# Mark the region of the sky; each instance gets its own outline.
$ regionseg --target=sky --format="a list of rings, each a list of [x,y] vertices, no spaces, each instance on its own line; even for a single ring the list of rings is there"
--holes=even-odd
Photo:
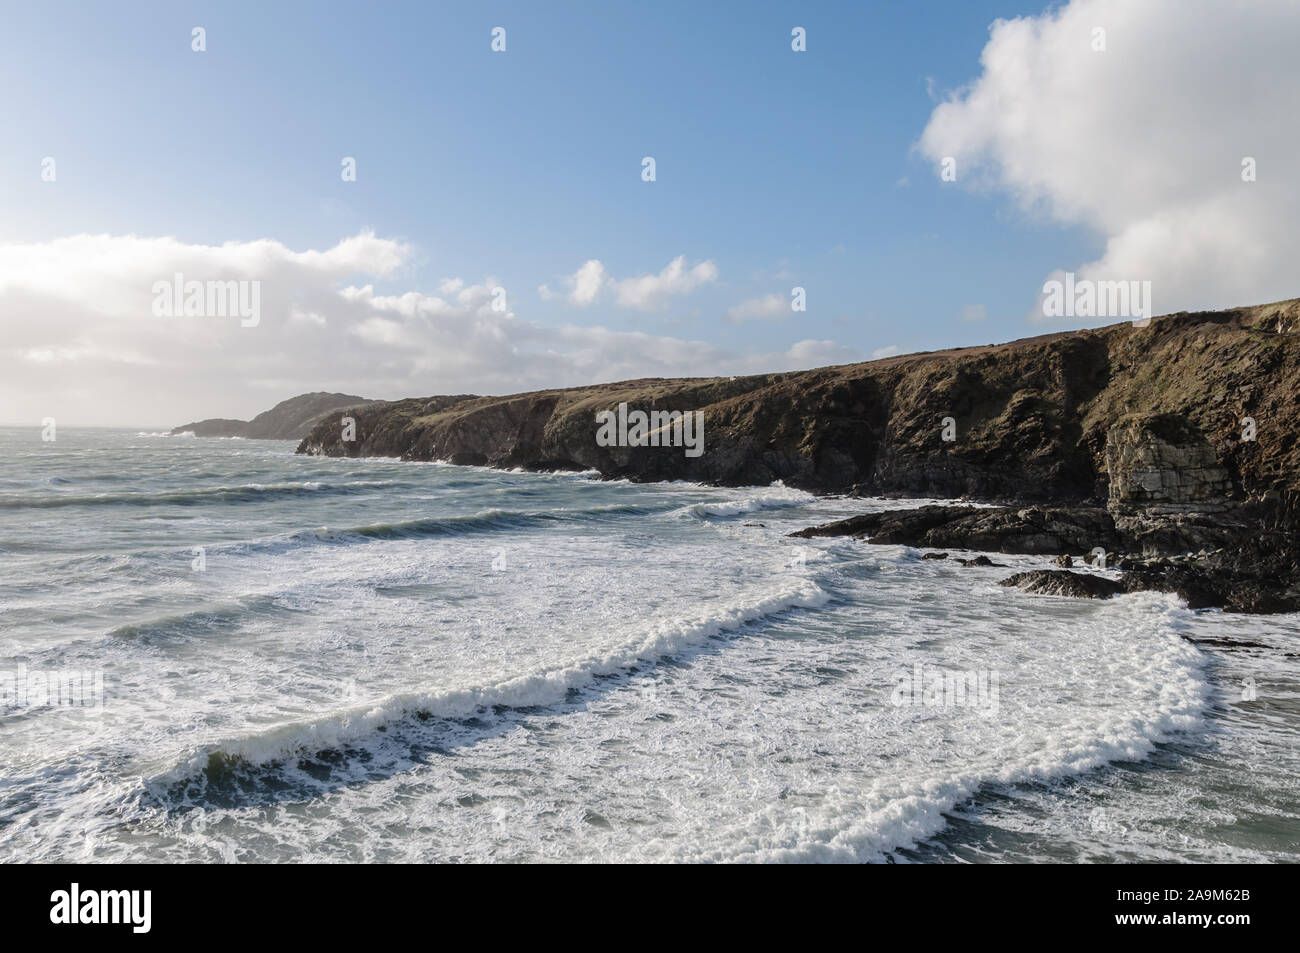
[[[447,393],[498,394],[624,379],[784,371],[1028,336],[1115,320],[1043,317],[1043,282],[1071,271],[1084,279],[1149,281],[1155,314],[1292,298],[1300,191],[1299,66],[1300,4],[1292,0],[938,0],[778,3],[20,3],[0,5],[0,424],[167,427],[205,417],[249,417],[296,393],[327,389],[386,399]],[[159,289],[180,274],[183,282],[239,282],[257,289],[257,321],[219,312],[191,315]]]

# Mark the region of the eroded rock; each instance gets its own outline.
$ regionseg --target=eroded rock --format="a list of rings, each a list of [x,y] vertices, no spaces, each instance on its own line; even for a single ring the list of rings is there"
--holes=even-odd
[[[1062,570],[1033,570],[1015,574],[1001,581],[999,585],[1019,588],[1027,592],[1065,596],[1106,599],[1125,591],[1123,583],[1098,575]]]

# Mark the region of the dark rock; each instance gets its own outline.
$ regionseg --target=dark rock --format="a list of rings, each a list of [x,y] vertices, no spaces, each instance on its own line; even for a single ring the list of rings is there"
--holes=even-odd
[[[1052,561],[1053,565],[1064,568],[1073,568],[1073,558],[1068,554],[1061,554]]]
[[[999,567],[1003,565],[993,561],[988,557],[984,555],[979,555],[970,559],[956,559],[962,566]]]
[[[1113,521],[1107,511],[1098,507],[1049,508],[1045,507],[1007,507],[995,508],[931,505],[911,510],[894,510],[855,517],[799,531],[790,535],[804,537],[848,535],[869,538],[871,543],[940,548],[945,547],[1022,554],[1050,554],[1097,545],[1114,544],[1116,535]]]
[[[1226,610],[1253,613],[1300,612],[1300,538],[1292,534],[1264,530],[1242,539],[1236,546],[1191,557],[1151,557],[1136,563],[1123,577],[1129,591],[1151,590],[1175,593],[1186,600],[1191,608],[1221,607]]]
[[[944,552],[934,553],[936,552],[930,552],[922,555],[921,560],[943,560],[948,558],[948,553]]]
[[[1062,570],[1034,570],[1015,574],[1001,581],[999,585],[1019,588],[1027,592],[1056,595],[1105,599],[1125,591],[1123,584],[1102,576]]]

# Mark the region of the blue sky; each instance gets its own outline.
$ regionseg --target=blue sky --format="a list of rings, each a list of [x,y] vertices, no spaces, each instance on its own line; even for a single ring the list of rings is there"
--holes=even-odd
[[[509,289],[511,312],[533,324],[599,327],[700,342],[726,354],[777,354],[800,340],[833,341],[840,357],[986,343],[1051,331],[1026,319],[1045,276],[1098,258],[1108,237],[1088,215],[1030,214],[1004,179],[985,189],[943,182],[916,146],[942,97],[977,78],[994,19],[1043,14],[1045,3],[1005,0],[875,3],[433,3],[332,5],[317,3],[8,3],[0,52],[6,134],[0,157],[0,244],[40,244],[79,234],[171,237],[196,246],[271,239],[295,251],[326,249],[367,229],[410,249],[398,271],[356,278],[379,294],[434,293],[445,278],[492,279]],[[717,277],[649,309],[627,308],[608,297],[578,308],[565,296],[565,278],[594,258],[617,280],[657,274],[676,257],[715,265]],[[806,287],[808,312],[740,323],[725,320],[729,307]],[[37,175],[43,156],[58,158],[57,186]],[[491,28],[507,28],[507,52],[490,51]],[[807,53],[790,50],[793,26],[807,29]],[[340,160],[357,160],[357,182],[340,181]],[[656,158],[657,181],[641,181],[641,158]],[[206,29],[206,52],[190,50],[194,26]],[[268,393],[289,381],[267,374],[259,386]],[[348,384],[321,377],[322,389]],[[210,407],[212,415],[246,408]]]

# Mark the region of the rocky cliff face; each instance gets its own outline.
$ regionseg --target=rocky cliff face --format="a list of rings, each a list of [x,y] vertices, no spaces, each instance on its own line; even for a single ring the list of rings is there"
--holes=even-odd
[[[1042,336],[1001,345],[901,356],[864,364],[730,379],[643,380],[498,397],[441,397],[378,403],[356,411],[356,440],[346,441],[339,420],[329,416],[308,432],[298,452],[333,455],[381,455],[501,466],[596,468],[606,476],[648,480],[681,478],[727,484],[766,483],[776,479],[817,491],[888,493],[1028,501],[1108,503],[1116,512],[1174,516],[1226,510],[1249,501],[1265,505],[1276,518],[1292,522],[1300,496],[1300,301],[1268,306],[1158,318],[1142,329],[1129,324]],[[621,401],[641,411],[704,411],[704,454],[690,458],[681,447],[598,446],[596,412],[615,409]]]
[[[215,418],[182,425],[173,429],[171,435],[190,432],[200,437],[241,437],[251,439],[285,439],[302,440],[324,415],[350,407],[370,403],[366,398],[338,393],[315,392],[298,396],[284,401],[250,421]]]
[[[880,542],[1061,555],[1118,550],[1133,573],[1126,586],[1179,591],[1191,604],[1273,612],[1300,610],[1300,299],[1257,307],[1165,316],[1141,328],[1131,324],[1054,334],[998,345],[903,356],[857,365],[729,379],[642,380],[497,397],[449,396],[378,403],[348,411],[356,425],[350,441],[338,413],[325,416],[304,437],[297,452],[349,456],[379,455],[505,467],[598,469],[605,477],[641,480],[681,479],[727,484],[765,484],[777,479],[810,490],[857,494],[976,498],[1014,504],[998,511],[912,511],[887,520],[865,517],[807,531],[809,535],[855,534]],[[704,453],[692,457],[680,446],[600,446],[597,415],[622,404],[635,411],[704,412]]]
[[[1105,464],[1109,482],[1109,507],[1115,512],[1162,514],[1189,512],[1220,512],[1225,511],[1234,495],[1233,481],[1204,434],[1182,417],[1174,414],[1128,415],[1108,430],[1105,448]]]

